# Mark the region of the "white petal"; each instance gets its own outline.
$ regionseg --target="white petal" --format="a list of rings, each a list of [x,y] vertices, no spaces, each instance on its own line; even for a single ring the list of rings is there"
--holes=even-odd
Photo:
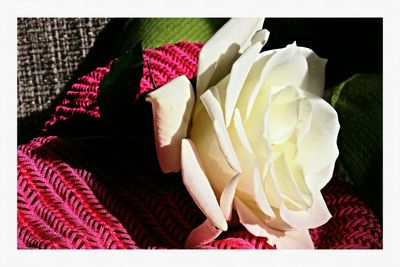
[[[165,85],[147,95],[146,100],[152,104],[154,127],[156,149],[159,162],[161,169],[164,173],[177,172],[180,170],[180,147],[182,138],[186,138],[188,133],[188,126],[195,99],[193,90],[190,82],[185,76],[181,76],[174,79]]]
[[[200,99],[204,105],[212,121],[216,120],[224,122],[224,117],[223,112],[221,106],[219,102],[219,97],[215,94],[219,91],[214,88],[216,87],[211,87],[211,88],[205,91],[200,97]]]
[[[285,143],[292,135],[296,128],[298,121],[298,115],[300,102],[299,100],[299,96],[296,89],[289,87],[282,90],[277,94],[272,103],[272,106],[270,118],[270,125],[269,129],[270,135],[270,140],[272,144],[278,144]]]
[[[280,249],[314,249],[314,246],[310,235],[308,230],[307,229],[303,229],[301,230],[295,230],[285,231],[285,232],[284,236],[280,237],[279,238],[277,242],[277,248]]]
[[[218,199],[225,187],[229,182],[238,172],[233,169],[232,168],[227,161],[226,157],[221,150],[214,128],[213,123],[202,102],[198,105],[197,114],[195,114],[190,132],[190,139],[196,146],[198,154],[203,164],[205,171],[210,182]]]
[[[237,136],[241,144],[248,154],[250,154],[254,155],[254,153],[249,141],[246,133],[244,127],[241,117],[239,109],[235,109],[234,117],[234,121],[233,128],[229,128],[232,129],[234,129]]]
[[[227,161],[232,168],[239,173],[241,172],[241,167],[238,159],[230,140],[227,130],[225,126],[223,113],[221,107],[218,102],[218,101],[212,92],[212,90],[206,90],[200,98],[204,105],[210,117],[213,122],[213,125],[215,132],[220,148],[224,155]]]
[[[225,76],[228,74],[234,61],[238,56],[241,51],[248,47],[251,43],[251,39],[256,31],[260,30],[262,27],[264,19],[262,18],[232,18],[216,32],[205,44],[200,52],[197,76],[197,84],[196,88],[197,92],[197,96],[200,96],[205,90],[214,85]]]
[[[276,181],[275,177],[272,172],[273,172],[273,168],[271,166],[268,171],[264,181],[264,190],[268,201],[271,206],[272,207],[278,210],[282,204],[284,197],[284,195],[279,188]]]
[[[227,224],[217,201],[216,197],[206,176],[194,145],[189,139],[182,139],[182,174],[183,182],[188,191],[199,208],[212,223],[220,230],[227,230]]]
[[[251,40],[251,44],[255,44],[257,42],[262,42],[260,43],[264,46],[266,43],[269,37],[269,31],[265,29],[264,29],[257,31],[253,36]]]
[[[306,209],[311,206],[313,201],[311,197],[310,193],[304,182],[304,176],[300,171],[296,172],[294,168],[290,166],[295,164],[290,164],[287,160],[283,152],[278,158],[274,160],[271,170],[272,176],[275,180],[286,201],[289,201],[299,209]],[[300,190],[299,185],[302,186],[302,190]],[[300,170],[299,168],[296,170]]]
[[[337,114],[333,107],[321,98],[313,97],[315,98],[309,97],[309,100],[313,107],[311,123],[309,131],[304,136],[302,140],[297,144],[298,152],[296,156],[296,162],[303,167],[303,170],[306,176],[320,171],[334,162],[338,156],[339,151],[336,143],[339,129],[340,127]]]
[[[233,177],[225,187],[221,195],[220,200],[220,206],[226,220],[230,221],[232,213],[233,201],[235,194],[238,182],[240,178],[240,174],[238,174]]]
[[[225,121],[227,126],[229,126],[233,113],[236,103],[243,85],[251,68],[253,64],[257,58],[262,46],[261,42],[256,42],[245,50],[243,54],[239,57],[233,65],[231,70],[230,77],[226,91],[225,106]]]
[[[202,224],[194,229],[189,235],[187,239],[185,244],[185,248],[197,248],[203,245],[207,244],[212,241],[219,236],[222,232],[221,230],[215,228],[213,224],[210,220],[206,219]]]
[[[308,187],[314,191],[320,190],[325,187],[325,186],[331,179],[332,178],[335,165],[335,161],[333,161],[333,162],[321,170],[312,174],[305,175],[305,181]]]
[[[258,55],[258,59],[256,61],[253,65],[249,73],[241,91],[239,98],[236,105],[244,116],[244,120],[247,120],[249,117],[255,101],[261,97],[257,97],[261,88],[269,86],[264,81],[265,77],[269,70],[269,66],[268,63],[277,51],[275,50],[271,50],[269,51],[265,51]]]
[[[245,115],[245,119],[248,119],[254,104],[258,96],[257,96],[261,88],[266,85],[273,89],[271,93],[276,93],[280,90],[289,86],[298,87],[302,83],[307,72],[307,62],[300,49],[295,44],[291,44],[282,49],[271,50],[261,54],[261,56],[256,64],[260,70],[257,71],[258,75],[258,79],[248,79],[251,85],[245,84],[244,88],[248,88],[248,90],[244,90],[243,94],[240,96],[242,103],[245,103],[247,107]],[[265,61],[264,65],[261,64]]]
[[[270,90],[268,86],[263,86],[259,92],[258,96],[252,108],[251,116],[246,118],[247,109],[240,109],[244,123],[244,127],[250,144],[252,149],[257,157],[261,162],[267,162],[270,156],[270,150],[271,146],[269,134],[270,115],[271,103],[271,99]]]
[[[260,175],[260,164],[257,158],[254,154],[251,148],[245,132],[243,126],[240,115],[239,110],[235,109],[233,124],[229,130],[232,142],[239,158],[240,163],[242,167],[242,171],[241,178],[238,185],[238,194],[242,199],[246,199],[247,204],[251,203],[253,208],[259,209],[268,219],[275,217],[275,215],[270,206],[263,190]]]
[[[249,232],[255,236],[259,236],[268,238],[267,243],[273,246],[278,242],[278,238],[284,235],[283,231],[275,230],[265,225],[263,221],[258,217],[256,215],[249,207],[239,199],[235,198],[234,202],[235,204],[236,210],[238,214],[240,222]]]
[[[296,143],[300,143],[309,130],[310,130],[312,118],[312,106],[310,102],[307,98],[302,98],[299,103],[298,120],[297,130],[296,137]]]
[[[307,230],[301,230],[281,231],[273,229],[264,224],[254,213],[251,209],[250,209],[242,202],[239,199],[235,198],[236,209],[238,213],[241,224],[252,234],[256,236],[259,236],[268,238],[267,242],[271,245],[276,245],[277,249],[310,249],[314,248],[311,238]]]
[[[277,229],[281,231],[285,231],[294,230],[294,228],[282,219],[279,212],[279,209],[273,208],[273,209],[275,213],[276,214],[274,219],[266,222],[266,225],[273,229]]]
[[[280,214],[283,220],[293,227],[297,229],[306,229],[315,228],[320,226],[324,224],[332,217],[320,192],[313,192],[313,203],[312,207],[308,210],[295,211],[288,208],[285,204],[281,206],[280,210]]]
[[[322,98],[324,92],[325,74],[325,70],[327,59],[321,58],[316,55],[312,50],[303,47],[299,47],[303,55],[307,61],[308,69],[307,74],[299,88],[301,88]]]
[[[271,87],[278,88],[284,88],[289,86],[298,87],[303,81],[307,73],[307,62],[300,49],[294,44],[289,45],[275,53],[268,63],[269,67],[269,71],[266,77],[266,81]]]

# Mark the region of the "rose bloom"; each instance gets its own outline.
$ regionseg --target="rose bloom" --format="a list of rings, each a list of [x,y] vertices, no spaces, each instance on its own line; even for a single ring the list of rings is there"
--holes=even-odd
[[[186,247],[198,247],[211,241],[228,228],[228,223],[237,219],[248,231],[256,236],[267,237],[269,244],[282,248],[314,248],[308,230],[317,227],[327,222],[331,216],[320,191],[331,178],[338,151],[336,142],[339,129],[337,113],[322,97],[324,88],[326,60],[320,58],[308,48],[298,47],[295,43],[283,48],[259,53],[269,37],[269,31],[261,30],[264,19],[246,18],[229,20],[203,47],[200,54],[196,90],[196,97],[189,81],[185,76],[181,76],[149,94],[147,100],[152,103],[157,154],[163,173],[182,171],[183,182],[197,205],[208,219],[192,231],[187,240]]]

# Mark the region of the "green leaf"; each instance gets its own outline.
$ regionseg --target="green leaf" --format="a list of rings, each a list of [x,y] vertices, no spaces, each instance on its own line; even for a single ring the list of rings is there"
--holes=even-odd
[[[118,130],[125,128],[131,113],[136,94],[140,88],[140,82],[143,72],[143,60],[141,43],[139,42],[131,51],[123,54],[117,59],[113,61],[109,72],[105,75],[100,84],[98,96],[98,100],[101,119],[109,126]]]
[[[173,44],[181,41],[200,42],[205,42],[229,19],[225,18],[132,18],[127,20],[118,40],[114,51],[114,55],[117,56],[122,52],[130,49],[135,46],[138,40],[142,40],[143,49],[150,48],[156,48],[166,44]]]
[[[382,148],[382,123],[383,119],[382,106],[382,76],[377,74],[357,74],[342,83],[333,90],[331,101],[332,105],[338,112],[339,120],[341,126],[338,139],[339,155],[337,165],[339,170],[346,180],[351,183],[364,198],[364,199],[374,210],[381,219],[382,217],[382,167],[383,163]]]

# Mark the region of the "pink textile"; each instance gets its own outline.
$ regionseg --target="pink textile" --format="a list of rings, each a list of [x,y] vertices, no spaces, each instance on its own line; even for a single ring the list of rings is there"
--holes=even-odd
[[[196,206],[183,185],[179,175],[162,175],[159,170],[157,160],[146,145],[146,140],[95,140],[84,142],[78,138],[69,138],[57,136],[70,131],[79,132],[80,128],[74,128],[75,122],[85,122],[85,134],[100,135],[102,130],[97,100],[99,82],[109,70],[107,66],[98,68],[79,79],[65,95],[46,124],[42,136],[18,147],[18,248],[47,248],[56,249],[60,248],[89,249],[93,248],[124,249],[150,248],[154,249],[173,248],[182,248],[190,231],[204,220],[204,216]],[[340,177],[335,176],[323,190],[323,195],[333,216],[327,224],[310,231],[315,247],[325,249],[348,248],[356,249],[382,248],[382,230],[378,220],[371,210]],[[152,89],[146,63],[150,58],[152,75],[159,86],[184,73],[190,78],[196,75],[198,55],[202,45],[184,42],[173,45],[166,45],[158,49],[144,51],[144,73],[140,86],[141,93]],[[231,228],[216,240],[201,248],[206,249],[275,249],[266,243],[266,239],[253,236],[242,227]],[[45,137],[49,133],[54,135]]]

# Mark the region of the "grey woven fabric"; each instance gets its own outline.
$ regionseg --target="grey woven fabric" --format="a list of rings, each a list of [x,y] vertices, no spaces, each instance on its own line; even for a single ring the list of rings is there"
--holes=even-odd
[[[44,110],[50,106],[51,102],[63,88],[81,61],[86,55],[89,49],[93,44],[97,35],[102,28],[111,20],[107,18],[19,18],[17,23],[18,31],[18,73],[17,77],[18,89],[18,118],[22,118]]]

